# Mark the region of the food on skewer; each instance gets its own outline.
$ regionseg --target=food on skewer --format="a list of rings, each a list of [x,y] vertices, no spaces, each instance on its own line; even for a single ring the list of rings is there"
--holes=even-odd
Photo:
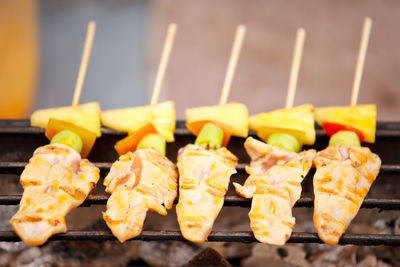
[[[223,205],[225,196],[230,180],[231,175],[236,173],[237,158],[225,147],[229,141],[231,135],[246,137],[248,133],[248,112],[245,105],[238,103],[229,103],[227,104],[189,109],[186,112],[187,123],[186,126],[190,130],[197,136],[195,144],[190,144],[180,149],[178,154],[179,184],[179,201],[177,207],[177,212],[178,220],[182,234],[187,239],[193,242],[202,242],[206,240],[213,227],[213,224]]]
[[[99,169],[87,160],[82,158],[88,155],[97,137],[101,136],[100,127],[100,108],[98,103],[94,102],[78,106],[79,98],[87,65],[95,30],[95,22],[89,22],[86,41],[72,106],[40,110],[34,112],[31,117],[31,126],[46,128],[46,137],[50,140],[50,144],[37,148],[21,175],[20,182],[24,189],[18,212],[9,221],[17,234],[27,245],[36,246],[44,243],[54,234],[66,232],[65,215],[72,209],[82,204],[90,192],[96,185],[99,178]]]
[[[101,116],[113,122],[112,127],[106,121],[105,126],[115,129],[124,129],[125,125],[133,125],[137,123],[143,126],[133,131],[125,138],[116,143],[115,148],[121,157],[114,163],[104,181],[106,192],[111,194],[107,204],[107,210],[103,213],[103,217],[110,229],[120,242],[136,237],[141,233],[144,221],[148,210],[156,211],[161,215],[167,215],[167,209],[171,209],[177,194],[177,183],[178,175],[176,167],[165,155],[166,140],[172,141],[175,128],[175,111],[173,101],[154,105],[145,106],[130,109],[122,120],[114,120],[122,110],[104,111]],[[145,109],[148,115],[140,117]],[[137,122],[137,118],[141,118],[141,122]],[[164,112],[159,112],[161,107]],[[133,124],[128,124],[130,119]],[[163,126],[168,124],[168,128]]]
[[[68,130],[77,133],[82,141],[82,151],[79,151],[83,157],[87,157],[97,137],[101,136],[100,126],[101,128],[100,113],[100,106],[98,102],[92,102],[75,106],[71,106],[38,110],[31,115],[31,124],[32,126],[46,129],[46,137],[50,140],[59,132],[63,130]]]
[[[99,169],[83,157],[88,155],[97,137],[100,133],[100,112],[98,103],[83,104],[85,105],[39,110],[33,113],[31,119],[32,126],[42,127],[43,123],[47,121],[46,137],[50,140],[50,144],[37,148],[21,175],[20,182],[24,189],[19,211],[9,220],[15,231],[25,243],[31,246],[41,245],[53,234],[62,233],[67,231],[64,216],[72,209],[82,204],[90,192],[96,185],[99,178]],[[64,111],[68,110],[71,116],[62,116],[63,112],[59,113],[58,110]],[[91,112],[82,112],[88,107]],[[89,127],[80,127],[85,125]]]
[[[30,120],[32,126],[41,128],[46,129],[48,125],[50,118],[54,118],[60,120],[69,122],[81,127],[87,129],[96,134],[96,138],[101,136],[100,128],[101,124],[100,117],[100,106],[98,102],[91,102],[89,103],[83,104],[76,106],[70,106],[37,110],[32,113]]]
[[[175,109],[173,101],[168,101],[164,102],[151,105],[130,108],[116,109],[101,112],[101,121],[104,126],[110,128],[123,132],[134,133],[147,124],[151,123],[160,135],[164,137],[167,142],[174,142],[174,131],[176,122],[175,117]]]
[[[221,128],[228,126],[230,128],[225,129],[224,133],[233,135],[245,138],[248,136],[248,125],[249,121],[248,116],[243,116],[248,114],[248,110],[246,106],[240,103],[232,102],[225,104],[188,109],[186,112],[186,126],[194,135],[198,136],[204,124],[209,121],[213,121],[215,123],[219,123]],[[227,143],[229,139],[227,135],[228,140],[223,140]]]
[[[250,129],[256,132],[262,140],[268,141],[269,137],[274,134],[285,133],[292,135],[299,141],[295,143],[295,152],[300,152],[302,144],[311,145],[315,143],[316,135],[314,125],[314,116],[313,112],[314,108],[311,104],[305,104],[297,107],[281,109],[270,112],[262,113],[254,115],[249,117]]]
[[[166,68],[169,56],[176,31],[176,25],[172,23],[169,27],[160,64],[155,83],[151,104],[147,106],[112,110],[102,112],[102,123],[107,127],[126,132],[130,135],[116,143],[115,148],[120,157],[112,166],[104,181],[106,192],[111,194],[107,204],[107,209],[103,214],[104,219],[114,235],[122,242],[140,235],[148,209],[163,215],[167,215],[167,209],[171,209],[177,194],[177,185],[178,173],[176,167],[166,156],[166,142],[173,142],[176,121],[174,103],[170,101],[157,104],[162,81]]]
[[[244,144],[245,148],[251,159],[250,166],[245,169],[250,175],[243,186],[233,183],[238,194],[246,198],[253,198],[249,215],[251,228],[257,240],[264,243],[279,245],[284,245],[290,236],[296,220],[292,215],[292,208],[300,197],[302,189],[301,183],[310,169],[316,150],[309,150],[299,153],[302,143],[309,145],[313,144],[315,140],[314,122],[311,104],[297,107],[259,114],[250,117],[250,129],[257,131],[259,137],[268,144],[249,137]]]
[[[367,105],[348,106],[336,107],[316,108],[314,114],[316,122],[322,126],[326,134],[330,137],[340,131],[351,131],[357,134],[361,142],[373,143],[375,142],[376,122],[377,110],[375,104],[371,104]]]
[[[316,120],[324,129],[327,134],[331,136],[329,143],[329,147],[317,153],[314,163],[317,169],[314,178],[314,223],[320,238],[326,243],[332,245],[337,244],[341,236],[356,215],[373,182],[376,178],[379,172],[381,161],[377,155],[371,152],[369,148],[360,146],[362,141],[374,143],[375,139],[376,117],[376,105],[360,105],[359,106],[320,108],[315,109]]]
[[[381,161],[378,155],[371,152],[369,148],[361,147],[362,142],[374,143],[376,127],[376,105],[356,105],[362,74],[372,21],[370,18],[365,18],[352,92],[351,103],[349,107],[338,107],[318,108],[314,111],[316,120],[330,137],[329,147],[319,152],[313,162],[316,167],[316,171],[313,182],[314,186],[314,223],[319,237],[327,244],[336,245],[350,223],[356,215],[363,201],[379,172]]]
[[[316,152],[315,150],[309,150],[298,153],[301,149],[303,144],[312,145],[315,141],[315,135],[313,109],[313,105],[304,105],[292,108],[293,103],[305,33],[304,29],[298,29],[287,98],[286,108],[266,113],[257,114],[250,117],[250,129],[257,132],[258,136],[268,144],[248,137],[244,145],[251,158],[250,166],[245,169],[250,175],[243,186],[233,183],[238,194],[246,198],[252,198],[251,209],[249,213],[251,227],[256,239],[262,242],[277,245],[284,245],[291,235],[296,220],[292,215],[292,208],[300,197],[302,189],[301,183],[309,171]]]
[[[110,172],[105,179],[106,192],[112,193],[107,203],[107,210],[103,214],[104,219],[114,235],[122,242],[137,236],[141,233],[144,221],[148,210],[152,210],[162,215],[167,215],[167,209],[171,209],[174,200],[177,194],[177,184],[178,174],[175,165],[157,150],[147,148],[143,148],[133,152],[129,152],[121,156],[112,166]]]
[[[57,143],[40,147],[36,149],[29,163],[25,168],[21,176],[20,182],[24,189],[18,212],[9,220],[18,236],[29,246],[36,246],[45,243],[49,237],[55,234],[66,232],[66,224],[64,216],[72,209],[83,203],[89,193],[95,186],[99,178],[99,170],[91,163],[86,159],[82,159],[78,152],[72,148],[66,145]]]
[[[195,108],[186,110],[187,128],[197,136],[195,144],[189,144],[179,150],[178,154],[179,184],[179,200],[176,208],[179,225],[184,238],[193,242],[204,242],[207,238],[211,231],[215,220],[224,204],[224,197],[227,191],[231,175],[236,173],[236,166],[238,159],[225,147],[228,143],[231,136],[248,137],[248,112],[247,107],[239,103],[226,103],[245,32],[245,26],[239,25],[237,30],[226,75],[219,105]]]
[[[302,189],[301,183],[307,174],[312,164],[312,160],[315,155],[315,150],[309,150],[298,153],[277,146],[264,143],[249,136],[244,145],[251,158],[250,166],[245,169],[250,175],[245,182],[244,186],[234,183],[237,193],[246,198],[252,198],[252,203],[249,215],[251,228],[257,240],[264,243],[279,245],[284,245],[289,238],[292,232],[295,223],[295,219],[292,215],[292,208],[300,197]]]
[[[223,205],[224,201],[224,197],[227,191],[231,175],[236,173],[237,157],[232,154],[225,146],[229,141],[230,135],[237,135],[241,137],[247,136],[248,130],[248,114],[247,109],[244,105],[237,103],[226,104],[232,113],[218,112],[225,109],[221,106],[205,107],[187,110],[187,128],[193,130],[201,127],[201,131],[197,135],[195,144],[189,144],[179,150],[177,166],[179,170],[179,200],[176,208],[177,212],[178,220],[182,234],[186,239],[195,242],[204,242],[207,238],[212,229],[213,224]],[[196,114],[193,122],[190,114]],[[234,124],[235,119],[239,122],[244,123]],[[203,115],[201,115],[201,110],[206,110]]]

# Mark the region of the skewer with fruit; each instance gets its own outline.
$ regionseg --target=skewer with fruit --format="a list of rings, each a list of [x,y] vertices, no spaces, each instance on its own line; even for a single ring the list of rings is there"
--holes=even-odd
[[[59,233],[64,233],[67,229],[64,217],[70,210],[80,205],[85,200],[89,193],[96,185],[99,178],[99,169],[86,159],[82,159],[88,155],[97,137],[101,136],[100,127],[100,108],[97,102],[88,103],[83,105],[78,105],[95,32],[95,21],[88,24],[87,34],[79,72],[73,99],[72,106],[39,110],[34,112],[31,117],[31,126],[46,128],[46,137],[50,140],[50,144],[37,148],[21,175],[20,182],[24,189],[18,212],[9,221],[17,234],[27,245],[34,246],[40,245],[46,242],[50,236]]]
[[[249,213],[251,227],[256,239],[262,242],[277,245],[284,245],[291,235],[296,220],[292,215],[292,208],[300,197],[302,189],[301,184],[311,167],[316,151],[312,149],[298,153],[301,149],[302,144],[311,145],[315,142],[315,135],[313,109],[312,105],[293,106],[295,91],[305,36],[305,29],[298,29],[288,90],[286,108],[266,113],[258,114],[250,117],[250,129],[256,131],[259,137],[267,143],[261,142],[249,136],[244,145],[251,158],[251,164],[245,169],[250,175],[243,186],[236,183],[233,183],[238,194],[246,198],[252,198],[251,209]]]
[[[171,209],[177,194],[177,183],[178,175],[176,167],[166,156],[166,142],[174,142],[175,118],[175,112],[174,103],[170,101],[157,104],[162,82],[177,29],[176,24],[170,24],[168,30],[152,96],[151,104],[146,106],[105,111],[101,115],[103,125],[110,128],[128,132],[128,136],[116,143],[115,148],[120,157],[112,166],[109,173],[105,178],[104,183],[107,192],[112,194],[107,203],[107,209],[103,214],[104,219],[114,235],[121,242],[136,237],[141,233],[148,209],[155,211],[162,215],[167,215],[167,209]]]
[[[354,81],[350,106],[319,108],[315,109],[315,119],[323,128],[330,139],[328,148],[318,152],[313,162],[317,169],[313,179],[315,196],[314,203],[314,224],[319,237],[326,243],[332,245],[337,244],[341,236],[354,218],[379,171],[381,163],[380,158],[366,147],[361,147],[362,142],[374,143],[376,126],[376,105],[356,105],[366,53],[372,22],[370,18],[365,18],[364,26]]]
[[[237,30],[227,71],[219,105],[194,108],[186,110],[187,128],[197,136],[194,144],[189,144],[179,150],[178,154],[179,184],[179,200],[176,208],[179,225],[184,238],[193,242],[204,242],[211,231],[215,220],[223,205],[225,196],[230,180],[230,176],[236,172],[237,157],[232,154],[226,147],[231,136],[248,137],[248,112],[247,107],[239,103],[226,103],[245,33],[246,28],[240,24]]]

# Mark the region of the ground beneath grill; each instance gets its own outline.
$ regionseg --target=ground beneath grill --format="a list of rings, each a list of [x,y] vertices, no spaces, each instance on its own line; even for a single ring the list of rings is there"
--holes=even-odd
[[[400,266],[400,248],[383,246],[369,247],[360,247],[351,245],[331,247],[327,245],[315,244],[288,244],[282,247],[278,247],[255,243],[249,244],[237,243],[212,242],[201,244],[195,244],[187,242],[171,241],[155,242],[129,241],[122,244],[117,241],[51,241],[43,246],[31,248],[20,242],[14,243],[0,242],[0,266],[148,266],[184,266],[201,252],[205,253],[205,258],[210,257],[216,262],[215,266],[220,266],[221,259],[226,259],[228,263],[234,266]],[[378,234],[400,234],[398,212],[362,209],[348,230],[347,233]],[[107,226],[101,218],[101,212],[106,208],[101,205],[89,207],[81,207],[72,211],[67,217],[69,230],[107,230]],[[248,208],[224,207],[215,223],[214,230],[229,231],[249,230]],[[167,216],[163,217],[152,212],[149,213],[145,223],[144,230],[158,230],[162,229],[179,230],[175,212],[173,208]],[[297,208],[293,210],[297,221],[295,231],[315,232],[312,220],[312,209],[302,208]],[[16,210],[18,206],[0,206],[0,224],[3,230],[12,230],[7,221]],[[209,252],[203,250],[209,247],[216,251],[220,258],[216,257],[214,252],[211,257]]]

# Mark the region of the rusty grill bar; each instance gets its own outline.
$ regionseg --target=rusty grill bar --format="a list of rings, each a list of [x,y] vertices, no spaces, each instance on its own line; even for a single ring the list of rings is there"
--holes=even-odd
[[[377,208],[381,210],[400,210],[400,199],[380,199],[366,198],[360,208],[366,208],[368,209]],[[242,197],[238,196],[226,196],[224,202],[224,206],[235,207],[251,207],[251,199],[246,199]],[[81,206],[87,207],[93,205],[105,205],[109,197],[108,195],[89,195],[88,197]],[[0,205],[18,205],[21,199],[21,195],[0,195]],[[296,203],[294,207],[297,208],[309,208],[313,207],[313,197],[301,197]],[[178,204],[176,199],[174,204]]]
[[[364,235],[358,234],[344,234],[341,238],[339,242],[340,245],[346,245],[350,244],[370,246],[379,245],[396,246],[400,245],[400,235],[368,234]],[[52,236],[49,240],[87,240],[100,241],[117,240],[110,231],[69,231],[66,233]],[[212,231],[208,237],[208,241],[213,242],[241,242],[245,243],[258,242],[250,231],[232,231],[228,232],[222,231]],[[130,240],[155,241],[163,241],[172,240],[190,242],[185,240],[179,231],[161,231],[143,231],[141,235]],[[318,237],[316,233],[294,232],[288,241],[288,243],[323,243]],[[0,241],[15,242],[20,241],[19,237],[14,233],[10,231],[0,231]]]
[[[386,152],[382,162],[391,162],[381,166],[380,175],[386,175],[400,177],[400,164],[396,152],[400,146],[400,123],[377,123],[377,144],[372,145],[372,150],[379,154]],[[21,140],[28,136],[32,140],[43,138],[44,130],[30,127],[28,120],[0,120],[0,160],[3,152],[1,147],[2,135],[7,136],[18,135]],[[400,246],[400,235],[368,234],[344,234],[340,240],[339,244]],[[97,241],[116,240],[110,231],[69,231],[66,233],[53,236],[49,240],[92,240]],[[230,242],[242,242],[246,243],[257,242],[251,231],[212,231],[207,241]],[[131,240],[155,241],[174,240],[185,241],[179,231],[172,231],[160,230],[158,231],[143,231],[141,235]],[[380,210],[400,210],[400,199],[376,198],[366,198],[361,208],[369,209],[376,208]],[[27,162],[21,161],[0,161],[0,175],[4,174],[19,175],[23,170]],[[316,233],[294,232],[288,242],[293,243],[322,243]],[[250,207],[252,199],[246,199],[239,196],[226,196],[224,206],[239,207]],[[185,142],[181,142],[175,149],[184,145],[192,137],[186,129],[183,121],[178,121],[175,135],[179,144],[179,138],[183,138]],[[110,195],[102,194],[90,195],[81,206],[100,205],[105,205]],[[22,195],[0,195],[0,205],[18,205]],[[0,231],[0,241],[15,242],[20,241],[19,237],[12,231]],[[303,196],[294,206],[298,208],[313,208],[313,197]],[[103,136],[114,138],[107,141],[108,143],[126,134],[107,129],[102,129]],[[106,162],[98,162],[94,164],[104,173],[108,172],[112,164],[111,160]],[[238,174],[245,174],[245,163],[240,163],[237,168]],[[236,146],[242,145],[243,140],[233,141],[235,147],[228,147],[235,149],[236,155],[240,149]],[[321,129],[317,127],[317,138],[327,140]],[[314,148],[319,149],[324,147],[320,144],[316,144]],[[243,150],[238,153],[243,155]],[[239,159],[244,157],[240,154]]]
[[[0,162],[0,174],[21,174],[23,170],[27,164],[27,162]],[[387,174],[400,175],[400,165],[388,165],[382,164],[380,170],[379,174]],[[112,164],[113,163],[103,162],[94,163],[94,165],[100,169],[102,171],[107,172],[109,171]],[[238,173],[244,173],[245,171],[245,166],[248,164],[241,163],[240,162],[236,168],[236,169]]]

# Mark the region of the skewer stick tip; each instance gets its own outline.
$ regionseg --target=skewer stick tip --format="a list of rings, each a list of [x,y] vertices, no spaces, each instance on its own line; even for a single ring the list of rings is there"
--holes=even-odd
[[[368,46],[369,39],[372,26],[372,20],[370,17],[366,17],[364,20],[363,28],[358,57],[356,67],[353,84],[350,105],[352,106],[356,105],[359,93],[360,86],[363,70],[365,63],[366,54]]]
[[[235,38],[232,49],[228,66],[226,73],[222,91],[219,104],[221,105],[226,103],[227,101],[232,82],[237,63],[240,53],[244,38],[246,31],[247,27],[241,24],[237,27],[236,31]]]
[[[237,30],[241,33],[239,34],[244,34],[247,29],[247,27],[245,25],[241,24],[239,26],[238,24]]]
[[[174,43],[175,37],[177,30],[177,24],[173,23],[171,23],[168,27],[166,38],[165,40],[161,58],[158,69],[153,90],[150,104],[153,105],[157,103],[158,101],[162,83],[168,62],[172,47],[173,43]]]
[[[304,43],[306,35],[306,30],[303,28],[299,28],[297,31],[294,51],[293,56],[290,76],[289,80],[288,91],[286,101],[286,108],[292,108],[293,106],[294,100],[297,84],[300,67],[301,60],[303,51]]]
[[[93,20],[88,23],[85,42],[80,66],[76,83],[72,102],[72,106],[77,106],[79,103],[80,96],[82,91],[83,84],[85,77],[88,64],[92,47],[94,37],[96,28],[96,24]]]

